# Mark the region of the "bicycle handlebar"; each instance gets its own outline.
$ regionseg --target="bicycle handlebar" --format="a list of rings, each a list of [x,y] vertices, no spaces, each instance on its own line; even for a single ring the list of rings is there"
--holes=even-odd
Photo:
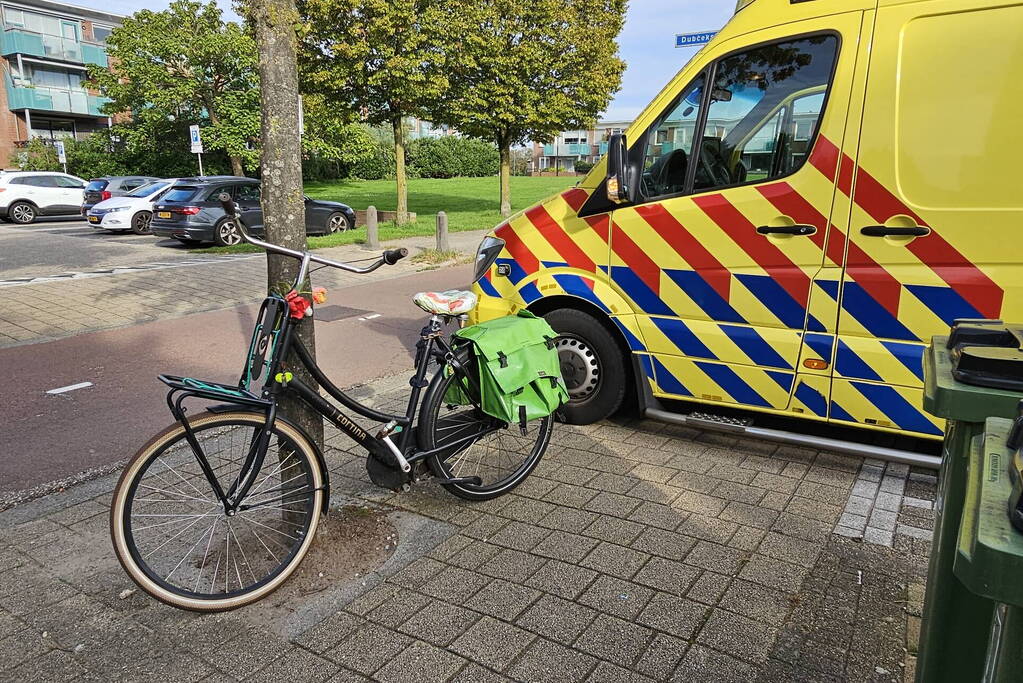
[[[303,261],[303,273],[307,262],[314,262],[359,274],[372,272],[383,265],[393,265],[409,254],[407,248],[398,248],[385,251],[379,259],[366,267],[359,267],[315,255],[308,251],[300,251],[287,248],[254,238],[248,232],[243,222],[239,206],[231,198],[226,192],[217,195],[223,209],[227,215],[232,216],[244,241],[270,252],[292,257]]]

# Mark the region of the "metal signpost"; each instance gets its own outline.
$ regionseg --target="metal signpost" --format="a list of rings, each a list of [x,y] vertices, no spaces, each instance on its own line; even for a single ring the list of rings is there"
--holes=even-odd
[[[64,173],[67,173],[67,163],[64,142],[59,140],[54,142],[54,146],[57,153],[58,162],[62,164]]]
[[[198,125],[191,125],[189,128],[191,152],[197,154],[198,158],[199,172],[200,177],[204,175],[202,163],[202,155],[203,149],[201,140],[200,129]]]
[[[718,31],[705,31],[701,32],[680,34],[676,35],[675,44],[675,48],[688,47],[707,44],[712,40]]]

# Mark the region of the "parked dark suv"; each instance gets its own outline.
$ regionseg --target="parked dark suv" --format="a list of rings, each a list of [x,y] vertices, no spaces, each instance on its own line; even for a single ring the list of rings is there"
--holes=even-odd
[[[226,191],[240,207],[245,225],[255,235],[263,233],[263,220],[260,203],[260,186],[258,180],[234,176],[208,176],[204,177],[180,179],[154,205],[150,228],[153,235],[171,237],[185,243],[213,242],[222,246],[238,244],[242,239],[233,221],[226,216],[217,197]],[[306,234],[326,234],[351,229],[355,224],[355,213],[349,206],[340,203],[305,198]]]
[[[124,196],[141,186],[159,179],[154,177],[142,176],[125,176],[121,177],[105,177],[95,178],[89,181],[85,189],[81,211],[81,215],[85,216],[88,210],[98,203],[112,197]]]

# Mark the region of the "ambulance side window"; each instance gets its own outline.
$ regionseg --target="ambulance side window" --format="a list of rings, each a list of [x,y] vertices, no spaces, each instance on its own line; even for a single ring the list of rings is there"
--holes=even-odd
[[[669,108],[667,112],[655,126],[649,130],[646,142],[641,189],[646,199],[682,193],[685,188],[689,161],[694,145],[696,127],[703,94],[704,76],[700,75],[690,84]]]
[[[698,147],[693,191],[698,192],[761,181],[792,173],[801,166],[819,125],[837,54],[838,39],[832,35],[822,35],[766,45],[723,58],[716,65],[706,121]]]

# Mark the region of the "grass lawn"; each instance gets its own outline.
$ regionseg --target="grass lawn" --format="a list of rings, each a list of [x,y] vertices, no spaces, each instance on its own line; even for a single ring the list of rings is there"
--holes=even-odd
[[[408,189],[409,211],[417,213],[417,221],[401,226],[383,222],[379,228],[380,240],[434,234],[437,211],[446,211],[451,232],[495,227],[501,220],[499,209],[499,182],[497,177],[480,178],[426,179],[410,179]],[[304,189],[311,198],[340,201],[359,211],[373,205],[379,210],[394,210],[396,206],[395,180],[343,180],[341,181],[307,183]],[[518,211],[573,185],[579,179],[575,177],[527,177],[513,176],[511,180],[512,210]],[[327,236],[309,237],[308,242],[311,249],[365,242],[365,227],[360,227],[354,230]],[[213,247],[199,250],[207,253],[259,251],[254,247],[245,244],[232,247]]]

